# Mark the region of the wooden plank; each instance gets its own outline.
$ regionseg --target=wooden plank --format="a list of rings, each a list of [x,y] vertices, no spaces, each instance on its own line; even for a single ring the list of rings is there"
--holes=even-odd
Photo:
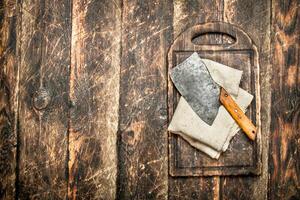
[[[168,191],[168,170],[167,161],[168,157],[167,142],[167,108],[166,57],[171,38],[172,18],[172,5],[167,1],[161,0],[147,1],[139,0],[127,1],[123,1],[122,42],[122,58],[120,88],[120,101],[118,153],[119,166],[118,167],[118,182],[117,199],[166,199]]]
[[[197,177],[170,177],[169,180],[169,199],[175,200],[179,200],[186,199],[186,200],[193,199],[220,199],[218,198],[219,190],[219,178]]]
[[[0,1],[0,28],[1,26],[0,35],[0,88],[0,181],[0,199],[15,199],[16,188],[15,187],[16,175],[15,171],[16,167],[16,161],[17,153],[16,149],[17,143],[17,107],[18,102],[17,98],[18,76],[18,44],[17,40],[19,32],[20,15],[18,4],[14,1],[10,0]]]
[[[65,199],[67,195],[66,162],[67,155],[68,107],[68,87],[70,56],[70,0],[37,0],[33,1],[29,0],[24,0],[22,3],[22,26],[20,54],[21,54],[20,73],[20,84],[19,125],[20,151],[19,166],[18,199]]]
[[[102,1],[91,1],[73,0],[72,18],[72,39],[71,62],[70,93],[71,105],[70,116],[69,143],[69,161],[68,165],[69,171],[68,199],[115,199],[116,185],[117,161],[116,149],[118,118],[119,84],[120,60],[121,20],[121,1],[112,1],[108,0]]]
[[[227,177],[221,178],[220,185],[221,186],[220,195],[220,199],[266,199],[267,197],[268,171],[268,138],[270,123],[270,102],[271,88],[270,84],[271,68],[269,63],[270,41],[270,1],[246,0],[224,0],[224,21],[235,24],[248,33],[258,48],[260,68],[260,80],[259,84],[261,92],[261,122],[262,120],[261,129],[262,153],[262,172],[260,176],[236,177]]]
[[[186,1],[175,0],[173,4],[174,6],[173,25],[174,39],[183,31],[190,27],[199,23],[203,23],[213,21],[221,21],[223,17],[223,3],[221,0],[205,1],[201,0],[191,1],[192,0]],[[169,177],[169,195],[170,199],[211,199],[211,197],[216,198],[218,197],[219,187],[219,177],[211,178],[179,177],[175,178]],[[216,44],[222,43],[222,37],[212,37],[208,38],[204,37],[203,40],[209,42],[218,43]],[[193,161],[193,154],[186,153],[186,155],[190,155],[192,156],[187,158],[187,164],[191,164]],[[180,138],[182,146],[186,143]]]
[[[269,171],[270,175],[269,186],[269,199],[300,199],[300,133],[300,89],[300,50],[299,46],[300,42],[300,0],[292,0],[286,1],[272,0],[272,56],[273,73],[272,84],[272,102],[271,129],[269,163]]]

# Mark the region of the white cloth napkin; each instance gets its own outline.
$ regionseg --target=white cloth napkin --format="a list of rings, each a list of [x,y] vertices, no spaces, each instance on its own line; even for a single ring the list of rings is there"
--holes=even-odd
[[[217,116],[212,125],[210,126],[203,121],[192,109],[185,99],[181,97],[168,128],[168,130],[183,137],[188,142],[193,146],[213,158],[218,159],[221,153],[222,152],[226,151],[232,138],[240,129],[234,120],[224,107],[220,106]],[[254,97],[246,91],[239,87],[240,79],[241,81],[242,71],[224,65],[207,59],[201,59],[206,65],[214,81],[227,90],[232,96],[244,112],[251,102]],[[195,53],[190,56],[199,56]]]
[[[234,96],[237,96],[239,91],[239,86],[241,79],[243,71],[232,68],[217,62],[207,59],[201,59],[198,55],[197,53],[194,53],[190,56],[197,56],[203,61],[207,68],[213,80],[219,85],[226,89],[227,92]]]

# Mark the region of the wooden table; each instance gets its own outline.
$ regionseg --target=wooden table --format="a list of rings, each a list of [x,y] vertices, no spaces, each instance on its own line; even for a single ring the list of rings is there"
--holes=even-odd
[[[299,127],[300,123],[299,56],[299,42],[300,27],[299,0],[173,0],[125,0],[47,0],[29,1],[2,0],[0,4],[0,20],[1,24],[0,53],[0,199],[84,199],[300,199],[300,142]],[[174,177],[169,175],[168,154],[168,135],[166,129],[168,124],[167,53],[174,40],[181,32],[194,25],[213,21],[222,21],[236,25],[249,34],[258,50],[260,67],[259,82],[261,101],[261,136],[262,162],[261,175],[193,177],[194,176]],[[224,44],[226,36],[215,34],[208,40],[217,44]]]

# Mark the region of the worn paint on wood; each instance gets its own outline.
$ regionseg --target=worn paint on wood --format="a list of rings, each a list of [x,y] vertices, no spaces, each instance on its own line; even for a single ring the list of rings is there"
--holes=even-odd
[[[67,152],[68,102],[68,85],[70,54],[70,21],[71,13],[69,0],[64,0],[30,1],[24,0],[22,3],[22,29],[20,41],[21,42],[20,51],[20,88],[19,97],[20,101],[19,108],[19,138],[20,154],[19,162],[18,199],[65,199],[67,194],[66,163]]]
[[[119,81],[120,61],[119,57],[120,53],[121,15],[121,5],[120,1],[88,1],[74,0],[73,3],[71,65],[70,88],[70,99],[71,103],[70,114],[69,141],[69,157],[68,168],[69,172],[68,199],[115,199],[116,187],[117,155],[116,148],[118,119]]]
[[[120,100],[118,154],[119,163],[118,172],[118,186],[117,197],[121,199],[167,199],[168,192],[167,147],[167,113],[166,92],[167,88],[166,81],[166,57],[167,49],[170,43],[171,34],[172,4],[165,1],[156,0],[146,2],[142,0],[127,1],[123,1],[122,36],[122,56],[120,88]]]
[[[275,0],[272,2],[273,6],[272,15],[273,13],[272,38],[272,56],[273,60],[272,97],[271,133],[270,138],[269,171],[270,175],[269,186],[269,199],[300,199],[300,109],[300,51],[299,47],[300,41],[300,1],[294,0],[285,1]]]

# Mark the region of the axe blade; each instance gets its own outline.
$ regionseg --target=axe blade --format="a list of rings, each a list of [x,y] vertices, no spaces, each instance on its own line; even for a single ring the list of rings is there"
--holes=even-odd
[[[207,68],[200,58],[197,53],[193,53],[192,55],[171,70],[170,76],[175,86],[179,92],[185,99],[198,116],[205,122],[211,126],[217,115],[220,104],[219,98],[220,94],[220,87],[215,83],[210,74]]]

